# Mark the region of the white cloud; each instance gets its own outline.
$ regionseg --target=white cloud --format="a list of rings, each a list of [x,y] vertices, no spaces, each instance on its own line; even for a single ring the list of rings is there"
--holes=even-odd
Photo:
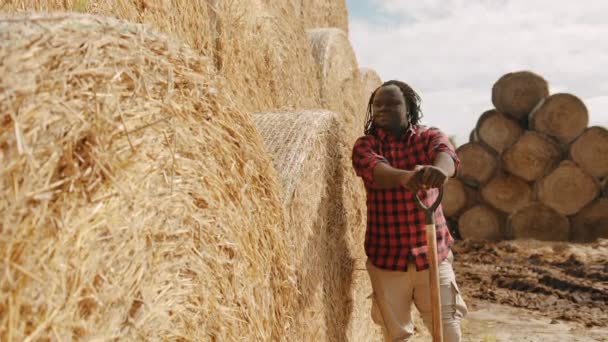
[[[458,136],[460,143],[466,138],[481,113],[492,107],[490,98],[492,84],[506,72],[527,69],[540,74],[549,81],[551,92],[570,92],[584,99],[595,99],[608,96],[608,38],[608,20],[608,1],[600,0],[577,1],[521,0],[369,0],[382,7],[379,13],[390,13],[393,19],[385,25],[378,25],[377,18],[372,21],[362,17],[350,18],[350,34],[360,65],[372,67],[385,79],[394,78],[406,81],[422,94],[425,105],[426,123],[433,123]],[[608,122],[608,107],[604,101],[592,100],[591,122]],[[402,18],[395,22],[394,17]]]

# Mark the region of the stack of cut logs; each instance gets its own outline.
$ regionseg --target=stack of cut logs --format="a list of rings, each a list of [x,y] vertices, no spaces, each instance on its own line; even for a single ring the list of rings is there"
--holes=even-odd
[[[468,143],[456,149],[462,163],[458,177],[450,180],[446,186],[443,208],[451,226],[457,229],[462,238],[491,240],[512,239],[531,239],[561,241],[590,241],[600,238],[608,238],[608,129],[598,126],[588,127],[589,115],[585,104],[574,95],[565,93],[549,94],[548,83],[540,76],[526,70],[503,75],[492,87],[492,101],[495,108],[484,112],[480,117]]]

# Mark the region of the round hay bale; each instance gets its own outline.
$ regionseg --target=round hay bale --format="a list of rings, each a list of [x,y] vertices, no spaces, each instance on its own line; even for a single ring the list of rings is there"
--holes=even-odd
[[[501,239],[503,230],[504,220],[498,212],[488,206],[482,205],[476,205],[463,213],[458,220],[458,229],[462,239],[483,240],[496,241]]]
[[[295,2],[300,2],[300,10],[298,13],[304,22],[306,29],[335,27],[347,33],[348,33],[348,12],[345,0],[315,0],[297,1]]]
[[[564,144],[568,144],[580,135],[585,129],[589,122],[589,117],[587,109],[584,103],[577,97],[571,94],[562,93],[560,94],[554,94],[550,96],[536,109],[530,114],[529,121],[530,129],[546,134],[555,138]]]
[[[67,13],[0,17],[0,111],[1,115],[0,214],[3,220],[0,236],[0,248],[3,252],[0,309],[11,317],[0,321],[0,340],[34,340],[240,340],[276,340],[288,333],[296,297],[291,251],[286,244],[276,174],[250,117],[234,107],[208,59],[166,36],[139,25],[108,18]]]
[[[518,120],[523,120],[530,114],[537,104],[549,95],[548,85],[545,79],[538,75],[529,71],[517,71],[519,72],[508,73],[499,78],[492,87],[492,102],[497,110],[503,113],[511,116]]]
[[[478,120],[472,139],[474,141],[479,141],[490,147],[500,155],[502,152],[515,143],[524,132],[524,129],[514,120],[496,110],[488,110],[482,114]]]
[[[443,212],[446,217],[457,217],[462,211],[466,210],[478,203],[478,194],[476,189],[468,185],[456,178],[450,178],[444,188],[444,195],[441,203]]]
[[[367,99],[361,97],[363,87],[359,73],[359,69],[354,51],[345,32],[336,28],[318,28],[308,30],[308,36],[313,55],[318,68],[318,77],[322,107],[341,114],[341,119],[349,129],[355,129],[351,134],[354,142],[363,124]]]
[[[110,0],[104,1],[20,0],[2,6],[2,11],[28,10],[47,11],[60,10],[84,12],[113,16],[130,21],[147,24],[188,44],[203,55],[213,59],[215,68],[223,75],[236,103],[245,111],[252,112],[281,108],[319,108],[318,83],[310,76],[317,71],[306,36],[304,26],[296,13],[289,9],[290,1],[270,3],[266,1],[234,0],[176,0],[170,1]]]
[[[372,69],[368,68],[360,68],[359,71],[363,86],[363,99],[369,99],[371,95],[376,89],[382,85],[382,81],[380,77],[376,71]]]
[[[573,217],[570,237],[572,241],[588,242],[593,241],[599,238],[608,239],[608,198],[601,198],[596,200],[582,210]]]
[[[491,179],[487,184],[483,186],[480,192],[484,201],[493,207],[506,213],[512,213],[521,207],[531,202],[533,198],[532,187],[522,179],[509,174],[501,173]]]
[[[280,109],[320,108],[318,81],[312,76],[317,70],[303,24],[294,13],[290,14],[282,5],[266,2],[256,4],[248,0],[221,0],[216,5],[218,16],[216,54],[222,60],[218,63],[218,68],[237,97],[249,112],[263,112]]]
[[[538,133],[530,131],[526,131],[518,140],[514,145],[509,148],[503,153],[502,158],[504,170],[521,178],[527,181],[534,181],[544,176],[556,167],[562,158],[562,152],[559,145],[553,139]]]
[[[295,311],[295,321],[291,336],[297,340],[344,340],[349,333],[345,328],[355,325],[359,334],[372,334],[374,330],[370,322],[354,322],[354,312],[363,310],[358,306],[365,306],[368,292],[359,291],[363,284],[355,283],[349,247],[345,238],[348,228],[343,217],[345,212],[338,188],[343,185],[335,182],[342,170],[339,141],[339,125],[336,114],[327,111],[255,113],[252,117],[271,156],[283,187],[283,208],[286,220],[288,242],[295,256],[295,266],[297,278],[299,307]]]
[[[458,176],[461,180],[473,186],[478,186],[486,183],[495,173],[499,166],[498,158],[495,152],[481,144],[474,142],[469,142],[457,148],[456,152],[461,161]]]
[[[365,236],[366,222],[365,190],[361,181],[352,170],[352,164],[350,158],[355,140],[362,134],[366,104],[367,99],[362,98],[362,86],[357,63],[354,52],[346,35],[342,30],[336,28],[308,29],[308,37],[318,69],[318,80],[323,108],[333,111],[339,115],[340,129],[339,142],[342,165],[341,171],[335,180],[339,186],[336,191],[345,209],[344,217],[348,231],[348,242],[354,256],[365,257],[362,245]]]
[[[599,193],[599,184],[592,176],[588,174],[573,162],[566,159],[550,174],[537,183],[538,200],[551,207],[563,215],[573,215],[596,198]]]
[[[544,241],[567,241],[569,236],[570,224],[568,218],[546,205],[536,202],[519,209],[508,218],[507,228],[511,238],[518,239],[532,239]]]
[[[327,340],[327,320],[334,315],[349,314],[345,307],[340,306],[327,309],[325,302],[337,286],[351,286],[339,282],[348,280],[348,276],[340,274],[340,263],[329,247],[338,243],[332,240],[338,237],[331,234],[333,220],[332,213],[326,209],[332,206],[330,190],[334,175],[339,164],[336,133],[338,125],[334,113],[322,111],[318,112],[291,112],[257,113],[252,116],[270,154],[282,185],[283,210],[286,220],[288,243],[292,248],[295,255],[299,308],[296,312],[295,327],[292,332],[292,337],[301,340]],[[347,298],[341,298],[345,303]]]
[[[587,172],[597,178],[602,178],[608,176],[608,129],[598,126],[594,126],[585,130],[585,132],[579,137],[578,137],[570,147],[570,153],[571,159],[584,169]]]

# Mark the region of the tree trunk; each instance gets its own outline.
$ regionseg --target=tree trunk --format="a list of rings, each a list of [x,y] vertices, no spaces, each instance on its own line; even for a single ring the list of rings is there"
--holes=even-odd
[[[511,215],[508,220],[507,226],[508,234],[515,239],[533,239],[547,241],[567,241],[569,237],[570,224],[568,218],[549,207],[541,203],[536,202],[521,208]]]
[[[526,131],[515,144],[506,150],[502,157],[503,164],[505,170],[527,181],[534,181],[542,177],[552,170],[557,165],[561,159],[562,153],[558,144],[548,137],[532,131]]]
[[[587,108],[579,98],[571,94],[562,93],[552,95],[547,98],[542,105],[530,114],[529,121],[530,129],[549,135],[557,139],[564,144],[568,144],[580,135],[588,125],[589,119]]]
[[[570,237],[574,241],[587,242],[595,240],[599,238],[608,238],[608,198],[599,198],[591,204],[580,211],[572,220],[572,229]]]
[[[481,196],[486,203],[497,209],[509,214],[513,213],[518,209],[530,203],[533,199],[533,192],[531,186],[522,179],[518,177],[508,174],[499,174],[494,177],[485,185],[481,188]]]
[[[444,194],[442,202],[442,206],[443,212],[446,217],[456,217],[469,208],[478,203],[478,197],[477,190],[466,184],[456,178],[450,178],[444,188]]]
[[[478,120],[475,130],[475,135],[479,140],[487,145],[500,154],[506,149],[515,143],[524,132],[524,129],[515,120],[494,109],[484,112]]]
[[[504,218],[495,210],[485,205],[477,205],[464,212],[460,217],[458,221],[458,228],[462,239],[487,240],[496,241],[502,239],[503,235],[502,234],[504,222]]]
[[[474,186],[478,186],[486,183],[495,173],[499,163],[495,152],[479,143],[468,143],[461,146],[456,150],[461,162],[459,170],[459,178],[466,183]]]
[[[608,176],[608,130],[602,127],[594,126],[589,128],[579,137],[573,143],[570,148],[570,155],[572,159],[587,172],[595,177],[600,178]]]
[[[503,113],[511,116],[518,120],[524,120],[540,101],[549,95],[548,84],[541,76],[527,71],[519,71],[521,72],[508,73],[502,76],[492,87],[492,102],[497,110]]]
[[[537,183],[537,189],[538,199],[545,204],[551,207],[561,214],[566,215],[573,215],[595,199],[599,193],[599,186],[598,181],[579,167],[573,162],[569,160],[565,160],[552,172]]]

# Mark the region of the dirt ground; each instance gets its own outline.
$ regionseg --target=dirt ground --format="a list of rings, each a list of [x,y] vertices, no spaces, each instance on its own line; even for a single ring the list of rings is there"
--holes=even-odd
[[[463,324],[463,341],[526,341],[530,342],[571,341],[608,341],[608,239],[589,244],[577,244],[530,241],[505,241],[497,243],[466,241],[458,241],[454,247],[457,280],[469,307],[469,314]],[[414,341],[430,341],[430,336],[422,326]]]

